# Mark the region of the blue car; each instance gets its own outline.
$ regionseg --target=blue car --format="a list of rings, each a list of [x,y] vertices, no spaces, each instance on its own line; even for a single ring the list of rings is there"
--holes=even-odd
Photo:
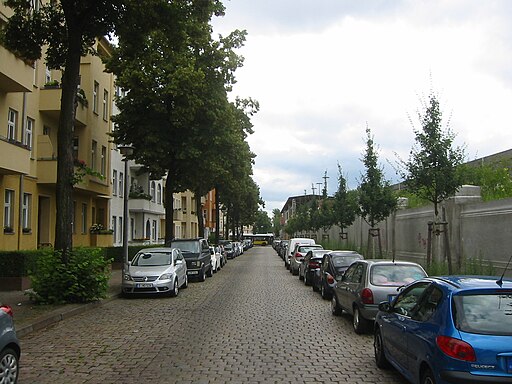
[[[475,383],[512,383],[512,280],[485,276],[448,276],[424,278],[406,286],[393,301],[380,303],[374,326],[374,349],[376,365],[380,368],[394,367],[412,383],[429,384],[460,383],[468,384]]]

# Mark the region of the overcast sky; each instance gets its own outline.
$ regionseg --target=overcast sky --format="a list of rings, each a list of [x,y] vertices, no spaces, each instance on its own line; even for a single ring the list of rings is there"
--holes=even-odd
[[[254,178],[266,203],[265,209],[282,208],[288,197],[312,192],[312,184],[320,183],[326,170],[328,175],[328,192],[331,196],[337,188],[337,163],[341,165],[350,189],[356,188],[364,171],[361,160],[365,147],[365,128],[370,127],[378,148],[379,162],[391,183],[399,181],[392,166],[397,162],[397,154],[406,160],[414,142],[414,129],[420,129],[417,113],[431,91],[438,95],[443,113],[443,127],[449,126],[457,136],[455,145],[465,145],[469,160],[512,148],[511,134],[512,98],[512,1],[472,0],[224,0],[227,15],[214,21],[214,32],[225,35],[235,29],[245,29],[248,33],[246,44],[239,52],[245,59],[244,66],[237,71],[233,96],[250,97],[260,101],[260,112],[252,118],[255,133],[247,139],[255,155]]]

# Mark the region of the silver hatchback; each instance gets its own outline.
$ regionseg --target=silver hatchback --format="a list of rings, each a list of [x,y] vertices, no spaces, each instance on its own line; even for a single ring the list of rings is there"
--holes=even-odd
[[[417,263],[401,261],[381,260],[359,260],[354,262],[336,282],[331,303],[332,315],[339,315],[343,310],[353,316],[353,325],[355,333],[364,333],[369,329],[378,311],[378,304],[391,298],[398,294],[397,288],[427,276],[423,268]]]
[[[188,286],[187,269],[185,260],[180,250],[176,248],[147,248],[138,252],[130,263],[127,271],[123,273],[122,294],[143,293],[166,293],[172,296],[178,296],[179,288]]]
[[[0,305],[0,383],[12,384],[16,383],[19,375],[19,360],[21,352],[19,342],[16,335],[12,318],[12,311],[10,307],[5,305]]]

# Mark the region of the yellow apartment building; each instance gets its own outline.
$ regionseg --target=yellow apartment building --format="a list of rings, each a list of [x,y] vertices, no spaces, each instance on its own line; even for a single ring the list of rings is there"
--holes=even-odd
[[[54,244],[56,204],[55,196],[57,159],[57,134],[60,111],[61,90],[60,86],[61,72],[47,69],[43,59],[32,63],[26,63],[0,44],[0,200],[3,208],[0,214],[3,229],[0,233],[0,250],[33,249],[41,245]],[[97,239],[89,230],[93,223],[101,224],[106,228],[110,227],[109,200],[111,196],[110,163],[111,147],[108,134],[111,128],[110,118],[114,88],[113,74],[106,74],[100,57],[92,55],[82,58],[80,73],[80,95],[76,113],[73,147],[76,163],[82,162],[105,177],[100,178],[87,176],[74,187],[74,205],[73,240],[75,246],[94,245]],[[99,39],[94,47],[100,55],[109,55],[111,47],[106,39]],[[10,9],[0,3],[0,25],[5,23],[12,13]],[[112,244],[112,237],[106,234],[103,239],[104,245]]]

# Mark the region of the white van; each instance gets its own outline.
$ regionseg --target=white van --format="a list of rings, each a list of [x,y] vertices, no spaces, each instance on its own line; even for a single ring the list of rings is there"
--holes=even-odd
[[[290,263],[296,244],[316,244],[314,239],[307,238],[291,238],[290,241],[289,246],[286,252],[285,258],[285,267],[290,270]]]

